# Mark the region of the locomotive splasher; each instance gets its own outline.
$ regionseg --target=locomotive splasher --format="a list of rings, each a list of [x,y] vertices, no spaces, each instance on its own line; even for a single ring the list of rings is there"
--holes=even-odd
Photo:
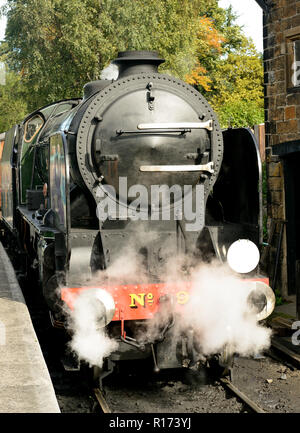
[[[190,285],[187,268],[185,282],[165,282],[163,270],[171,256],[186,256],[189,266],[215,258],[227,266],[227,256],[231,245],[245,238],[246,243],[238,243],[237,251],[228,262],[231,266],[237,257],[248,263],[250,251],[259,243],[260,199],[257,190],[260,174],[260,164],[256,143],[250,130],[244,129],[221,131],[216,115],[203,96],[192,87],[175,78],[158,73],[158,67],[163,61],[155,52],[141,51],[120,53],[114,62],[120,68],[117,81],[102,80],[86,84],[83,100],[61,101],[36,111],[7,133],[1,166],[2,174],[3,223],[17,238],[28,254],[28,267],[36,270],[44,294],[55,321],[61,312],[57,302],[57,292],[71,310],[76,298],[82,291],[95,288],[95,302],[99,307],[99,320],[111,336],[119,341],[119,349],[110,356],[111,361],[146,357],[153,353],[157,367],[181,366],[183,357],[195,358],[192,331],[188,332],[189,345],[178,354],[178,343],[170,356],[164,357],[172,346],[168,337],[174,318],[189,300]],[[249,300],[256,306],[261,318],[271,313],[273,306],[273,294],[266,279],[258,276],[257,262],[240,271],[238,266],[233,268],[251,286]],[[135,253],[144,281],[132,275],[123,282],[105,278],[129,245]],[[164,319],[156,340],[139,342],[136,335],[148,320],[161,315]],[[82,274],[102,276],[100,285],[82,282]],[[182,334],[177,339],[183,349]],[[153,199],[154,191],[160,193]]]

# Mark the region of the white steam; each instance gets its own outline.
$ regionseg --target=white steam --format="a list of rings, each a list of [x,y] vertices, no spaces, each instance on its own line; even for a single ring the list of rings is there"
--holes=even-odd
[[[97,366],[102,367],[104,358],[108,356],[117,349],[118,345],[114,340],[109,338],[105,332],[105,327],[103,327],[103,319],[105,312],[101,303],[97,301],[95,294],[95,289],[90,289],[92,290],[83,291],[78,297],[75,302],[73,312],[71,316],[70,326],[73,331],[73,336],[70,345],[71,350],[75,352],[80,360],[83,360],[87,362],[92,366]]]
[[[250,356],[261,352],[270,346],[271,330],[261,325],[257,321],[255,313],[249,307],[247,300],[250,290],[244,282],[230,271],[228,267],[218,263],[204,264],[195,264],[191,271],[189,259],[184,255],[177,257],[168,255],[167,263],[161,270],[160,281],[169,284],[173,284],[185,291],[185,280],[192,283],[189,301],[185,306],[181,315],[176,317],[176,326],[172,326],[173,337],[177,338],[188,329],[193,329],[197,345],[201,350],[202,354],[208,356],[221,352],[226,347],[232,353],[237,353],[243,356]],[[70,328],[73,335],[70,347],[78,355],[79,359],[84,360],[91,365],[102,367],[103,359],[109,355],[118,348],[118,343],[107,335],[105,325],[100,323],[104,313],[101,309],[101,303],[97,302],[94,289],[85,291],[77,298],[74,309],[70,315]],[[136,242],[120,252],[119,256],[106,271],[101,271],[89,281],[89,285],[96,287],[115,284],[153,283],[152,279],[147,276],[146,269],[143,263],[143,256],[137,252],[139,241],[136,237]],[[139,340],[155,340],[173,312],[174,306],[172,302],[163,306],[164,311],[148,321],[148,325],[144,335],[140,334],[141,330],[136,330],[139,334],[134,336]],[[146,245],[158,240],[151,234],[142,233],[141,237]],[[189,276],[186,274],[189,267]]]
[[[81,359],[93,366],[102,367],[104,358],[108,356],[118,348],[118,343],[107,335],[105,326],[101,321],[105,313],[96,296],[96,289],[85,290],[79,295],[74,304],[74,308],[71,312],[66,306],[65,311],[68,317],[68,326],[72,336],[69,346],[72,351]],[[81,261],[87,270],[90,257],[90,253],[82,248],[77,249],[71,258],[74,270],[71,282],[74,287],[86,286],[97,287],[101,287],[106,285],[125,284],[146,283],[147,279],[142,256],[137,254],[136,244],[133,244],[120,251],[118,257],[108,269],[100,272],[91,278],[90,273],[82,270]],[[136,237],[137,243],[142,238],[147,242],[155,241],[156,237],[141,231]],[[75,285],[74,279],[78,281]]]
[[[118,78],[119,72],[117,65],[111,64],[110,63],[107,67],[102,70],[100,77],[101,79],[112,80],[112,79],[115,80]]]
[[[195,271],[192,277],[192,281],[191,302],[189,302],[182,318],[182,324],[193,328],[197,334],[198,342],[202,348],[203,354],[208,355],[220,352],[225,346],[230,347],[230,350],[244,356],[255,355],[270,346],[271,330],[262,326],[257,322],[255,314],[251,311],[247,302],[249,291],[246,284],[236,277],[229,274],[229,270],[221,266],[211,265],[202,265],[199,269]]]

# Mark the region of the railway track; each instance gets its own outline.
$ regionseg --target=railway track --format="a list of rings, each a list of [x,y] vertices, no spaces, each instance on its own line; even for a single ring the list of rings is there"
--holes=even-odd
[[[227,378],[220,378],[214,385],[215,390],[217,390],[219,383],[225,391],[227,395],[228,390],[231,395],[237,399],[240,403],[239,412],[245,412],[268,413],[263,409],[243,392]],[[109,389],[107,388],[103,390],[99,388],[94,388],[93,391],[94,396],[100,410],[104,413],[118,413],[118,407],[112,408],[109,402]],[[180,407],[180,402],[177,401],[175,406],[168,409],[168,413],[178,411],[178,402],[179,404],[179,410],[183,412]],[[158,402],[156,409],[150,411],[156,413],[161,411],[161,407]],[[137,401],[140,397],[140,392],[138,391],[135,398]],[[133,412],[133,411],[129,404],[128,408],[128,412]],[[122,400],[126,399],[126,392],[125,390]],[[119,403],[116,400],[115,405]],[[205,394],[201,396],[205,398]],[[245,411],[245,406],[247,408]],[[180,396],[180,393],[177,394]],[[194,411],[197,413],[197,410]]]
[[[223,385],[233,393],[245,404],[253,411],[257,413],[268,413],[260,407],[241,391],[229,380],[225,378],[221,378],[220,381]]]
[[[300,368],[300,354],[297,353],[285,344],[280,337],[273,336],[271,341],[271,345],[270,349],[266,352],[266,356],[280,363],[285,365],[289,370],[294,371]],[[221,383],[232,392],[239,398],[249,407],[255,412],[260,413],[268,413],[264,410],[236,387],[232,382],[227,379],[220,379]]]
[[[102,412],[107,414],[108,413],[112,413],[112,411],[107,402],[105,398],[104,394],[100,388],[94,388],[93,391],[95,397],[97,401]]]
[[[283,343],[279,337],[273,337],[271,343],[273,350],[274,348],[276,352],[280,354],[280,358],[283,362],[288,363],[293,365],[297,368],[299,369],[300,367],[300,354],[296,352],[289,347],[288,347],[284,344]]]
[[[269,405],[271,399],[274,399],[276,408],[282,401],[282,389],[277,396],[272,395],[272,391],[281,385],[285,388],[287,384],[286,380],[294,381],[295,374],[299,371],[295,365],[298,361],[298,355],[287,350],[278,344],[271,347],[264,357],[251,359],[241,358],[240,369],[248,362],[253,365],[249,370],[246,382],[241,381],[241,376],[235,376],[240,370],[234,370],[232,381],[227,378],[218,379],[209,385],[200,380],[193,391],[180,389],[180,379],[176,382],[172,382],[169,390],[173,396],[173,403],[168,406],[164,406],[164,399],[168,401],[168,395],[160,400],[151,388],[147,388],[146,383],[134,389],[127,383],[123,389],[123,396],[112,389],[105,387],[105,393],[97,389],[96,398],[102,412],[106,413],[133,412],[142,412],[144,407],[134,406],[130,403],[130,399],[138,402],[146,397],[151,401],[157,400],[157,405],[151,404],[146,411],[156,413],[164,410],[167,413],[173,412],[190,413],[220,412],[240,412],[273,413],[275,408]],[[186,407],[184,399],[185,391],[190,400],[198,400],[198,404]],[[221,386],[226,394],[218,396],[218,390]],[[281,381],[284,365],[288,373],[284,373],[285,379]],[[167,385],[162,385],[161,390],[165,392]],[[253,376],[257,370],[261,370],[257,377]],[[206,399],[211,400],[207,404],[201,405]],[[241,405],[232,404],[235,399]],[[268,365],[273,366],[272,374]],[[128,401],[128,406],[124,405],[124,401]],[[118,401],[123,400],[120,407]],[[286,401],[290,400],[288,393]],[[276,347],[276,353],[272,348]],[[274,378],[265,380],[270,377]]]
[[[260,407],[242,392],[232,383],[227,379],[223,378],[219,380],[225,388],[229,390],[240,400],[248,407],[254,412],[259,413],[268,413]],[[96,388],[93,390],[96,399],[102,412],[107,414],[112,413],[112,409],[109,406],[105,398],[104,394],[100,388]]]

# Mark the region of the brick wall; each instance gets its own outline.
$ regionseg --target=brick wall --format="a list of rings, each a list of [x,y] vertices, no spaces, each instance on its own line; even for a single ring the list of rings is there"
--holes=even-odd
[[[274,4],[269,13],[264,14],[264,54],[265,76],[265,93],[266,147],[283,142],[300,139],[300,93],[288,93],[287,74],[287,41],[290,36],[296,33],[300,32],[300,1],[292,0],[274,0]]]
[[[272,154],[272,145],[287,142],[294,140],[300,140],[300,92],[290,86],[291,78],[293,71],[291,71],[290,46],[291,41],[296,35],[300,35],[300,1],[292,0],[273,0],[273,4],[267,13],[264,13],[264,24],[263,33],[264,37],[265,101],[266,154],[268,193],[267,202],[268,224],[269,228],[272,220],[285,220],[284,187],[284,174],[280,159]],[[281,254],[281,265],[279,271],[278,287],[284,296],[287,296],[286,253],[285,234]],[[274,269],[278,231],[278,229],[272,243],[269,260],[269,275],[272,276]]]

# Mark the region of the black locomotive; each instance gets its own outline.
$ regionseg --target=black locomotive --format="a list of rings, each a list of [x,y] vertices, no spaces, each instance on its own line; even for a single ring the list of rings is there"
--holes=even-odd
[[[173,354],[168,337],[169,327],[165,326],[158,341],[143,341],[142,346],[136,337],[136,326],[149,320],[174,296],[180,296],[188,291],[188,286],[178,294],[178,288],[165,285],[163,267],[170,256],[183,255],[192,263],[217,259],[226,265],[229,246],[243,238],[259,246],[261,234],[261,213],[259,184],[261,171],[258,149],[252,132],[248,129],[233,129],[221,130],[215,113],[203,96],[192,87],[176,78],[158,73],[158,67],[163,61],[156,52],[140,51],[120,52],[114,63],[120,68],[117,80],[99,80],[85,85],[83,99],[65,100],[53,103],[32,113],[19,125],[6,132],[1,164],[2,229],[15,245],[26,272],[34,270],[50,310],[54,326],[63,320],[62,305],[65,301],[72,309],[72,297],[89,288],[89,282],[83,281],[82,274],[90,274],[94,289],[93,275],[100,275],[112,267],[129,246],[135,252],[145,279],[137,282],[139,275],[131,276],[131,280],[108,282],[106,287],[102,279],[98,299],[104,308],[106,332],[119,343],[119,348],[110,355],[110,362],[154,356],[158,368],[177,367],[183,363],[177,348]],[[258,274],[257,262],[254,268],[240,274],[244,278],[256,278],[267,298],[261,309],[265,310],[268,303],[269,289]],[[188,203],[197,203],[185,213],[180,206],[183,192]],[[195,350],[188,347],[184,357],[193,357]],[[149,200],[154,191],[162,193],[153,200]],[[168,202],[166,192],[171,191]],[[167,359],[162,355],[169,351]]]

